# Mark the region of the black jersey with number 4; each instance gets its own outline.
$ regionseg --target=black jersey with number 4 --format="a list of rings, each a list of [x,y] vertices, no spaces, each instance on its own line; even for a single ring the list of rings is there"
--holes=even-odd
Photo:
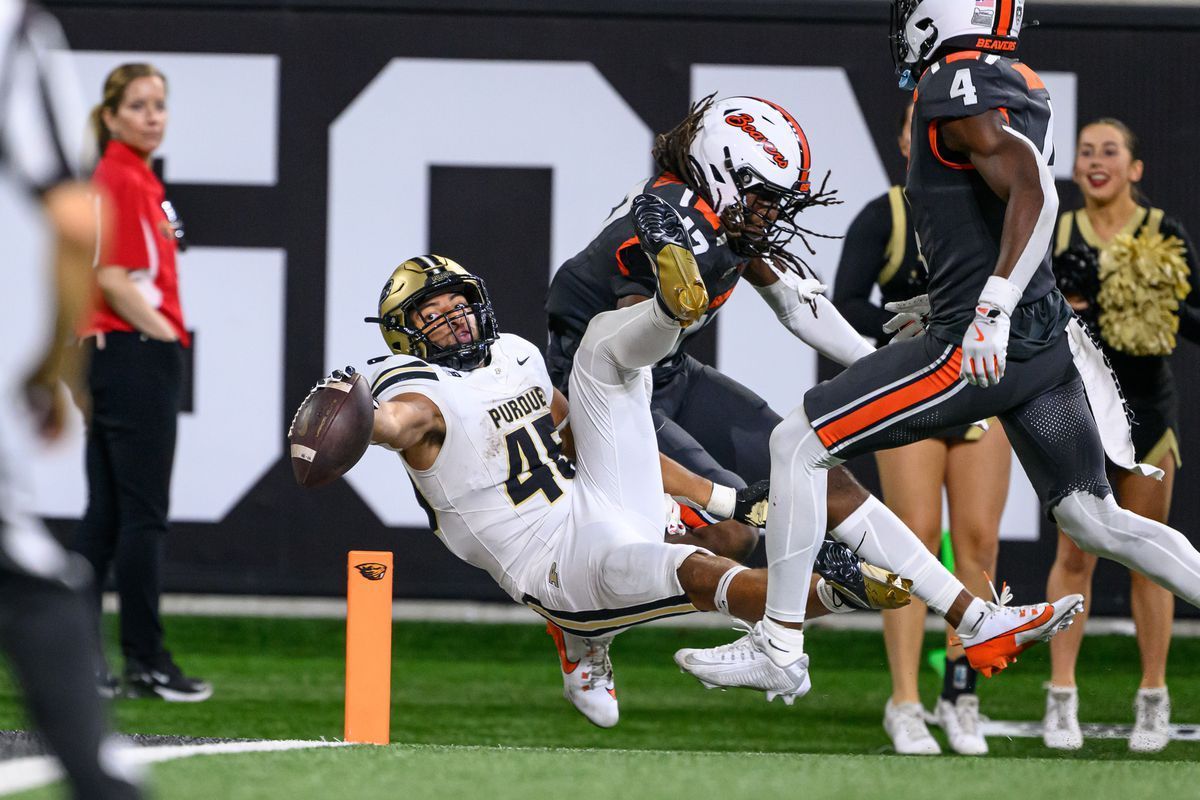
[[[998,110],[1010,132],[1025,142],[1038,159],[1048,166],[1053,164],[1053,114],[1046,86],[1033,70],[1018,61],[975,51],[960,51],[947,56],[927,69],[917,87],[913,117],[911,158],[905,192],[913,210],[913,220],[921,251],[928,265],[932,332],[950,341],[960,340],[974,315],[974,304],[997,263],[1007,203],[992,191],[964,154],[949,150],[940,134],[941,122]],[[1020,358],[1054,339],[1065,325],[1070,311],[1056,290],[1048,243],[1012,318],[1009,355]]]
[[[564,263],[553,279],[548,293],[547,308],[551,332],[563,339],[565,355],[572,356],[591,318],[601,312],[614,309],[621,298],[636,295],[654,297],[657,281],[652,265],[641,249],[634,231],[631,210],[633,198],[642,193],[652,194],[668,202],[678,211],[691,238],[696,259],[709,296],[709,310],[699,323],[687,328],[681,342],[707,325],[732,292],[747,262],[731,250],[719,218],[707,203],[671,173],[663,173],[636,186],[612,212],[599,235],[582,251]]]

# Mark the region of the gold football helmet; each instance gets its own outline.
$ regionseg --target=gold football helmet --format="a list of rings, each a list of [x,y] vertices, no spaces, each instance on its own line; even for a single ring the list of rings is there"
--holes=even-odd
[[[431,363],[466,371],[473,369],[484,363],[498,334],[493,307],[483,281],[454,261],[438,255],[416,256],[405,261],[393,271],[379,296],[379,317],[367,317],[364,321],[378,323],[391,352],[411,355]],[[438,327],[450,324],[451,317],[474,314],[479,333],[475,340],[450,347],[441,347],[430,340],[429,334]],[[467,300],[467,305],[459,308],[430,325],[421,325],[411,316],[428,298],[447,292],[461,293]]]

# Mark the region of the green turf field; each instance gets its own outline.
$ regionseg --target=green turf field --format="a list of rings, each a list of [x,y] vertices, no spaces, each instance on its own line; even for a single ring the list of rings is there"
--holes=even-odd
[[[407,623],[395,626],[392,746],[200,757],[159,765],[153,771],[162,798],[304,798],[443,797],[534,798],[576,793],[620,797],[751,797],[789,792],[805,798],[880,792],[904,798],[946,796],[957,786],[969,786],[972,794],[1062,797],[1070,790],[1093,797],[1200,796],[1200,744],[1174,743],[1160,755],[1131,757],[1122,741],[1090,741],[1080,753],[1051,755],[1034,739],[992,739],[990,757],[918,759],[886,756],[888,741],[879,723],[889,688],[879,635],[814,630],[806,643],[813,659],[813,692],[790,709],[754,693],[706,691],[674,667],[670,654],[680,646],[706,646],[728,640],[734,632],[649,627],[622,635],[612,649],[623,720],[609,732],[593,728],[563,700],[553,645],[539,627]],[[336,739],[342,733],[342,623],[333,621],[174,618],[168,621],[169,644],[189,671],[213,680],[217,691],[210,702],[194,705],[125,700],[115,706],[118,726],[128,732],[240,738]],[[1081,718],[1085,722],[1130,722],[1138,660],[1133,638],[1089,637],[1083,652]],[[998,678],[980,682],[983,711],[996,719],[1039,719],[1048,667],[1045,650],[1040,648]],[[1172,650],[1171,687],[1176,721],[1200,720],[1200,640],[1179,639]],[[22,726],[17,699],[7,682],[0,689],[0,729]],[[937,691],[935,675],[926,670],[923,690],[928,703]],[[42,790],[21,797],[55,797],[57,792]]]

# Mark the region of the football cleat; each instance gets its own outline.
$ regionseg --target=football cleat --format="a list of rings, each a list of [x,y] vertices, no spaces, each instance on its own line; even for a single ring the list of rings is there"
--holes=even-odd
[[[1153,753],[1163,751],[1169,742],[1170,736],[1169,726],[1171,706],[1166,686],[1158,688],[1142,688],[1138,690],[1134,703],[1135,715],[1135,722],[1128,745],[1130,751],[1144,753]]]
[[[976,615],[976,619],[964,619],[959,628],[958,635],[972,668],[988,677],[1014,663],[1017,655],[1036,643],[1046,641],[1069,626],[1075,614],[1083,611],[1083,596],[1079,594],[1066,595],[1055,602],[1021,606],[1007,606],[1012,594],[1005,585],[1001,596],[997,596],[993,584],[992,589],[996,602],[981,602],[983,608],[979,610],[968,609],[968,614]]]
[[[547,631],[554,640],[559,656],[564,686],[563,696],[593,724],[602,728],[610,728],[616,725],[619,719],[619,709],[616,696],[609,650],[611,639],[587,639],[566,633],[553,623],[547,623]]]
[[[691,240],[678,213],[665,201],[653,195],[642,194],[633,199],[632,216],[635,232],[642,248],[652,263],[657,277],[656,298],[663,310],[685,327],[699,320],[707,311],[709,299],[692,247]]]
[[[812,688],[808,671],[809,657],[806,653],[786,667],[777,666],[765,653],[766,640],[761,621],[752,627],[739,620],[734,620],[745,635],[731,643],[707,649],[681,649],[675,653],[674,660],[683,672],[693,675],[707,688],[748,688],[765,692],[768,703],[780,696],[786,705],[791,705],[795,699],[803,696]]]
[[[952,749],[958,754],[967,755],[984,755],[988,753],[988,746],[982,730],[978,696],[971,694],[961,694],[954,703],[940,696],[937,700],[934,713],[938,723],[945,733]]]
[[[896,753],[902,755],[937,755],[941,753],[941,748],[928,729],[923,708],[919,702],[895,704],[889,699],[886,705],[883,725],[892,742]]]
[[[912,581],[859,559],[847,545],[826,539],[822,545],[813,568],[845,604],[861,609],[871,610],[894,609],[908,605],[911,601]]]
[[[1080,750],[1084,741],[1078,720],[1078,693],[1076,687],[1057,687],[1047,683],[1046,709],[1043,721],[1043,742],[1049,748],[1063,750]]]

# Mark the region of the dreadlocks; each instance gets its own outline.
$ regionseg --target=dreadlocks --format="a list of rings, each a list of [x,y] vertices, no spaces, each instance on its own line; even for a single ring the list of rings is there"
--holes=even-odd
[[[707,182],[699,177],[694,160],[690,157],[690,148],[700,127],[703,116],[713,105],[715,92],[694,103],[685,118],[672,130],[656,135],[651,154],[660,169],[674,174],[712,205],[712,200],[707,191]]]
[[[752,208],[742,203],[736,203],[724,209],[720,216],[731,249],[740,256],[770,259],[779,269],[789,269],[802,276],[812,275],[812,270],[803,258],[784,248],[797,236],[811,256],[816,254],[807,237],[834,239],[842,237],[818,233],[798,225],[794,218],[807,207],[841,204],[834,190],[827,190],[828,171],[817,193],[806,192],[784,195],[763,206]],[[714,205],[708,182],[690,151],[697,134],[701,130],[703,117],[714,106],[714,92],[694,103],[682,121],[672,129],[655,137],[652,155],[659,169],[673,174],[710,205]]]

